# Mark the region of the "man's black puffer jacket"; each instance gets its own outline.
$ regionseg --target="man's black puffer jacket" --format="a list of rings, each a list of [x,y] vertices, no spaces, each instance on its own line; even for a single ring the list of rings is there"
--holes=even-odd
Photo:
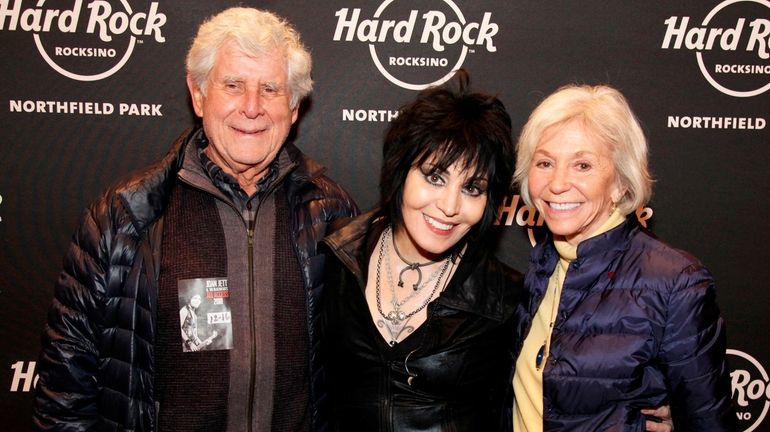
[[[66,253],[63,270],[58,279],[42,340],[43,347],[38,365],[39,380],[36,391],[33,419],[36,430],[59,431],[109,430],[118,431],[154,431],[156,411],[154,396],[154,346],[156,323],[158,270],[164,211],[187,145],[197,129],[182,134],[161,161],[112,187],[86,209]],[[327,395],[322,380],[324,374],[318,360],[318,299],[323,288],[324,257],[317,254],[317,242],[324,237],[328,223],[336,219],[357,214],[358,210],[347,193],[323,174],[323,169],[290,144],[285,144],[284,149],[297,166],[287,178],[288,201],[293,215],[290,226],[307,293],[308,320],[310,343],[311,397],[313,430],[325,430],[327,420],[323,403]]]

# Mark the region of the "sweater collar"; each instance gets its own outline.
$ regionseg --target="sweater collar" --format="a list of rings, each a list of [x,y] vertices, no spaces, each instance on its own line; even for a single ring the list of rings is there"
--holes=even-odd
[[[126,209],[137,232],[142,232],[151,224],[161,217],[165,209],[175,180],[184,163],[185,155],[190,143],[195,141],[203,132],[201,127],[194,127],[183,132],[175,141],[170,149],[160,161],[117,183],[114,189],[116,195]],[[307,157],[295,146],[288,142],[283,145],[282,152],[287,166],[296,166],[287,175],[286,179],[295,185],[301,185],[310,181],[324,172],[324,168],[313,160]],[[279,176],[283,167],[279,161]]]
[[[269,168],[269,172],[257,182],[257,192],[249,198],[234,178],[217,165],[203,152],[210,144],[203,131],[199,130],[192,138],[186,148],[181,168],[178,174],[179,178],[192,186],[212,194],[227,202],[231,203],[238,208],[244,207],[247,202],[255,197],[259,199],[267,191],[272,189],[273,185],[280,182],[299,165],[291,160],[286,150],[282,148]]]

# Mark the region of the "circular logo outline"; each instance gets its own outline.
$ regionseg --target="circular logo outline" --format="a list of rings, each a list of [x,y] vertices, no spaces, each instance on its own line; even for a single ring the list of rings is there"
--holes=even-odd
[[[759,372],[762,377],[766,382],[770,381],[767,373],[760,363],[750,355],[744,352],[737,350],[728,348],[726,351],[726,355],[732,355],[743,358],[752,364]],[[757,419],[749,428],[744,430],[744,432],[752,432],[762,423],[770,407],[770,400],[765,400],[765,403],[762,412]]]
[[[727,88],[720,84],[711,76],[706,67],[702,58],[702,52],[698,51],[696,54],[697,61],[702,74],[713,87],[722,92],[731,96],[738,97],[751,97],[761,94],[770,89],[770,82],[758,89],[747,91],[738,91]],[[714,8],[704,19],[702,23],[703,26],[707,26],[711,19],[723,8],[732,4],[740,2],[750,2],[764,5],[770,9],[770,1],[766,0],[725,0]]]
[[[370,54],[375,65],[382,75],[387,79],[398,86],[406,89],[419,91],[432,86],[440,85],[447,81],[454,75],[456,70],[460,69],[464,62],[468,51],[468,47],[463,45],[461,53],[457,61],[451,71],[444,76],[433,82],[425,84],[411,84],[398,79],[388,72],[377,57],[375,44],[370,43],[369,48]],[[464,16],[455,3],[451,0],[442,0],[454,11],[462,24],[466,23]],[[374,14],[374,18],[379,18],[381,14],[387,6],[396,0],[385,0],[378,8]]]
[[[43,46],[38,33],[33,34],[33,36],[36,46],[40,54],[49,66],[66,77],[80,81],[97,81],[108,77],[114,74],[124,66],[130,58],[136,42],[136,36],[130,35],[129,44],[123,57],[111,68],[103,72],[93,75],[84,75],[71,72],[58,65],[48,54]],[[129,3],[125,0],[120,0],[128,14],[134,14]]]

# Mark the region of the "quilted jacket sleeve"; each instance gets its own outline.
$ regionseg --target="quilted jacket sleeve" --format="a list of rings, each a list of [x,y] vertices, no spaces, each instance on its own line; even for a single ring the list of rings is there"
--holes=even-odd
[[[108,220],[103,201],[95,203],[83,213],[79,226],[72,238],[65,256],[63,267],[55,286],[54,295],[42,336],[42,349],[37,368],[39,376],[34,401],[33,421],[35,430],[44,431],[84,431],[97,427],[97,402],[98,338],[102,312],[109,238]]]
[[[304,263],[303,269],[305,280],[310,282],[308,301],[309,315],[311,322],[309,326],[310,351],[311,355],[310,364],[311,398],[314,402],[311,412],[311,430],[322,431],[328,430],[328,392],[325,380],[325,371],[321,361],[320,314],[320,304],[321,294],[324,290],[323,278],[325,273],[326,256],[318,250],[321,241],[326,234],[330,224],[337,220],[358,214],[358,208],[347,192],[324,175],[314,178],[314,192],[306,196],[305,211],[294,213],[300,218],[298,243],[305,246],[298,249]]]
[[[726,347],[725,326],[716,302],[714,282],[709,272],[699,264],[694,263],[682,271],[675,282],[669,304],[669,314],[661,348],[662,368],[666,373],[671,391],[670,403],[676,431],[735,431],[735,415],[731,405],[729,373],[726,363]]]

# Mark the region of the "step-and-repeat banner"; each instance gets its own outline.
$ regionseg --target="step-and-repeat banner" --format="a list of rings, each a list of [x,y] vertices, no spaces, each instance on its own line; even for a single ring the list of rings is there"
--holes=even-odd
[[[728,340],[734,401],[744,431],[770,431],[770,334],[767,310],[770,303],[768,251],[770,135],[770,0],[607,1],[603,0],[358,0],[290,1],[0,0],[0,127],[0,430],[21,431],[29,429],[39,338],[64,250],[83,207],[115,179],[162,156],[174,138],[194,121],[187,92],[183,64],[186,50],[201,20],[227,7],[242,4],[274,10],[296,25],[313,54],[315,88],[292,135],[299,147],[328,167],[329,174],[348,189],[363,209],[375,204],[382,133],[401,105],[413,98],[418,90],[445,81],[459,66],[469,70],[475,88],[497,93],[510,111],[517,132],[533,108],[546,95],[566,83],[609,83],[625,93],[643,124],[651,146],[651,163],[656,179],[653,199],[637,216],[660,237],[700,257],[717,277],[719,302],[728,325]],[[542,224],[540,216],[514,195],[507,197],[500,222],[505,228],[498,255],[523,271],[534,233]]]

